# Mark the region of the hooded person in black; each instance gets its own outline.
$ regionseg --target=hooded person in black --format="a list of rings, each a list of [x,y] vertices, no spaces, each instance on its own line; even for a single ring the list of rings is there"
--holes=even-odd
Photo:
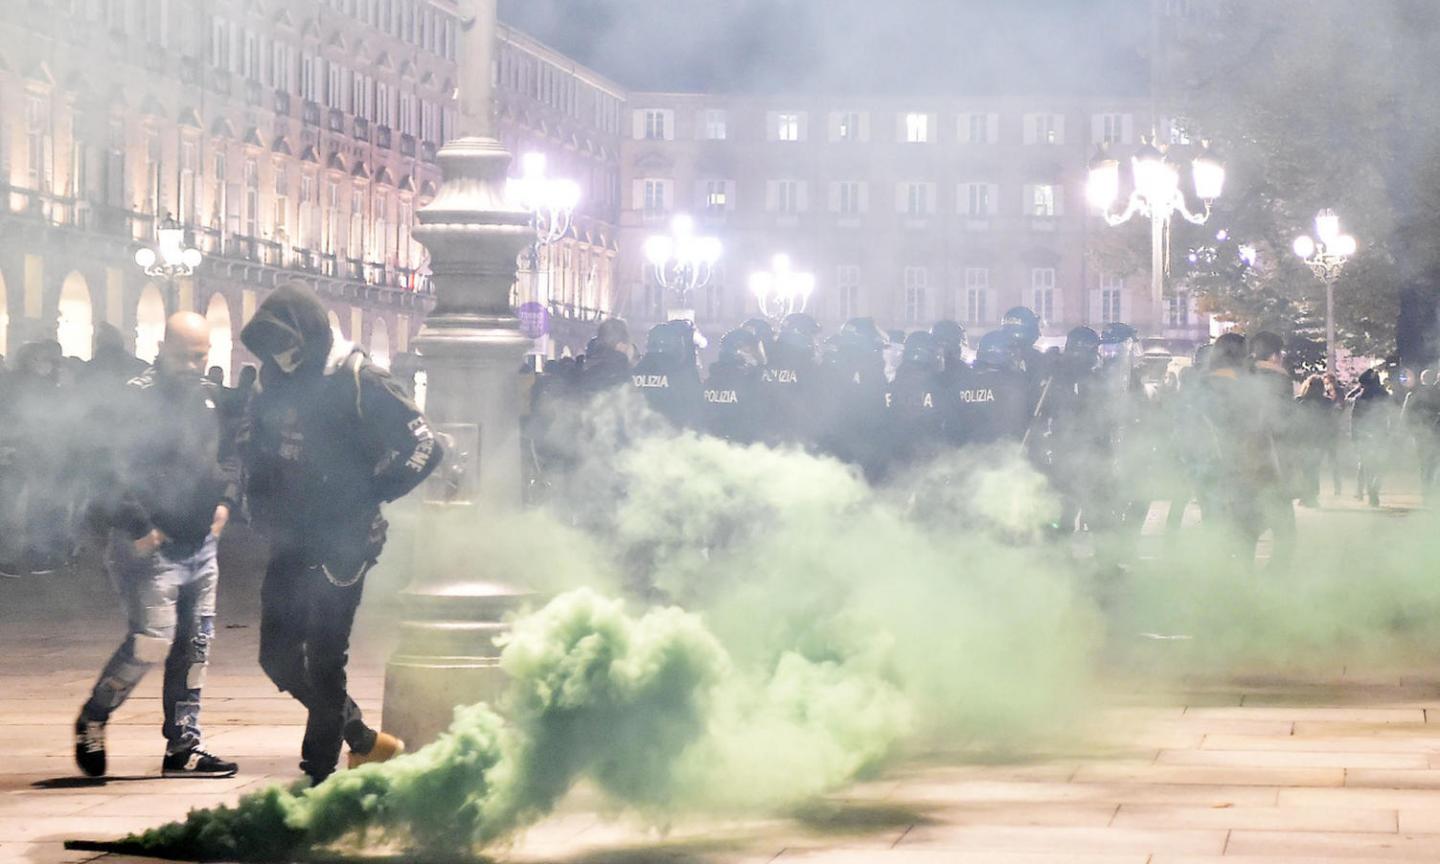
[[[402,741],[368,727],[346,689],[346,667],[350,632],[366,574],[381,553],[387,528],[379,508],[416,488],[441,462],[442,451],[426,420],[399,383],[348,343],[334,341],[324,306],[309,288],[293,283],[278,289],[264,301],[241,333],[241,342],[263,362],[241,432],[240,445],[253,521],[271,540],[271,555],[262,590],[260,665],[279,689],[292,693],[309,711],[300,766],[317,784],[335,770],[342,740],[350,747],[350,765],[387,759],[404,749]]]

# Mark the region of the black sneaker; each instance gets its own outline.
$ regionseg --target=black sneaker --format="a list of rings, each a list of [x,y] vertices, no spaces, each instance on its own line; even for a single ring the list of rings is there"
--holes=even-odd
[[[233,776],[239,771],[236,763],[223,760],[197,747],[166,755],[163,762],[162,775],[166,777],[203,777],[224,778]]]
[[[75,722],[75,759],[78,766],[84,774],[90,777],[99,777],[105,775],[107,766],[105,743],[105,722],[101,721],[88,720],[82,715]]]

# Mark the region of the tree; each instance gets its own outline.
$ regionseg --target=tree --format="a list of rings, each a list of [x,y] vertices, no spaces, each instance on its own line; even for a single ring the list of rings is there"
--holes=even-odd
[[[1426,0],[1381,0],[1361,6],[1347,0],[1213,0],[1204,16],[1174,30],[1157,71],[1160,90],[1181,107],[1189,134],[1210,139],[1227,163],[1229,179],[1225,196],[1217,203],[1214,222],[1257,250],[1257,265],[1240,274],[1201,273],[1193,282],[1207,309],[1249,328],[1261,327],[1313,339],[1316,318],[1323,324],[1324,287],[1290,249],[1295,236],[1312,232],[1315,212],[1333,207],[1362,247],[1336,286],[1338,334],[1342,345],[1357,353],[1383,357],[1395,351],[1403,298],[1413,307],[1433,309],[1440,264],[1440,176],[1435,132],[1440,129],[1440,105],[1424,78],[1425,60],[1440,41],[1440,5]],[[1403,320],[1411,326],[1401,352],[1433,359],[1433,312],[1429,328],[1414,329],[1413,310]]]

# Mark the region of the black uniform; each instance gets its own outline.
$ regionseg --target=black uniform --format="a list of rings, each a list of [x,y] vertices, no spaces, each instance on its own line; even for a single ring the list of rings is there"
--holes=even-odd
[[[399,383],[357,351],[331,357],[333,339],[324,307],[310,289],[288,284],[269,295],[241,334],[242,343],[264,361],[257,390],[250,401],[239,441],[254,522],[271,538],[271,555],[261,592],[260,665],[276,686],[304,704],[309,714],[302,746],[302,769],[317,782],[335,770],[342,738],[356,752],[369,752],[376,737],[345,690],[348,641],[366,573],[379,557],[387,528],[379,506],[403,496],[420,484],[439,464],[443,453],[427,422]]]
[[[1024,439],[1031,417],[1031,401],[1028,378],[1017,368],[989,364],[978,360],[973,368],[957,370],[943,391],[944,415],[942,427],[945,440],[956,445],[982,445],[1006,440],[1018,443]]]
[[[701,407],[703,402],[702,389],[698,371],[693,362],[673,354],[646,353],[631,371],[632,386],[643,395],[648,406],[678,429],[700,429],[702,424]]]
[[[750,366],[733,359],[722,359],[711,365],[703,390],[704,428],[708,433],[736,443],[748,444],[763,440],[764,415],[761,393],[763,367]]]
[[[939,396],[941,381],[941,356],[929,333],[920,332],[911,335],[907,341],[904,357],[886,394],[886,403],[891,441],[891,465],[896,468],[936,455],[941,444],[943,417]]]
[[[803,344],[782,332],[762,374],[763,399],[769,422],[767,437],[772,443],[788,443],[811,444],[818,438],[817,408],[820,391],[819,367],[813,344]]]
[[[842,333],[833,338],[819,372],[819,438],[822,449],[840,459],[859,466],[871,480],[879,478],[885,453],[883,438],[887,413],[885,407],[888,385],[885,375],[885,361],[880,344],[856,334]]]

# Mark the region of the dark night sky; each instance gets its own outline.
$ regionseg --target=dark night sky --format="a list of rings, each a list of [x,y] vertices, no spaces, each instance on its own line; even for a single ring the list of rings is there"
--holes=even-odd
[[[1143,92],[1150,0],[500,0],[501,19],[634,89],[724,92],[964,93],[1001,91],[1019,93]]]

